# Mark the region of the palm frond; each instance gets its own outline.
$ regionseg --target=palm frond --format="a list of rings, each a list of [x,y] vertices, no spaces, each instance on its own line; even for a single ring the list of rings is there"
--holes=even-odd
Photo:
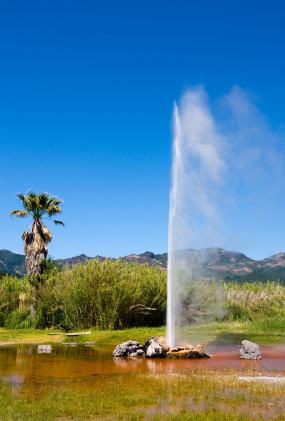
[[[61,208],[58,206],[53,205],[49,207],[46,210],[47,213],[49,217],[50,217],[54,215],[62,212]]]
[[[55,197],[52,203],[53,205],[57,206],[64,203],[63,200],[61,200]]]
[[[22,203],[24,210],[14,210],[9,213],[20,217],[24,217],[30,215],[34,221],[41,221],[45,214],[50,218],[57,214],[63,212],[60,205],[64,202],[55,196],[50,195],[49,193],[43,192],[37,194],[30,190],[25,194],[21,193],[17,193],[18,197]],[[60,220],[58,223],[64,225]]]
[[[66,225],[62,222],[64,221],[57,220],[53,220],[53,221],[56,225],[60,225],[64,226]]]
[[[14,210],[10,211],[10,214],[13,215],[20,217],[26,217],[28,216],[28,212],[27,211],[17,210]]]
[[[40,207],[45,208],[49,206],[50,199],[51,199],[48,193],[43,192],[38,195],[38,202]]]
[[[17,197],[23,202],[25,202],[26,196],[22,193],[17,193]]]

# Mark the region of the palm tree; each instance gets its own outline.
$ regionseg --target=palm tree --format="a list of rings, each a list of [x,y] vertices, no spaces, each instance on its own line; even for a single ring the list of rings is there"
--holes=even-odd
[[[52,239],[52,235],[44,222],[44,219],[50,219],[62,212],[61,205],[63,201],[47,193],[42,193],[36,194],[30,190],[26,195],[19,193],[16,194],[22,203],[24,210],[12,210],[10,214],[21,218],[32,217],[32,224],[29,230],[23,233],[22,238],[25,244],[26,271],[32,285],[32,294],[33,298],[31,308],[31,315],[34,316],[35,312],[35,307],[38,283],[43,270],[43,262],[46,258],[48,254],[48,244]],[[64,225],[62,221],[53,219],[54,224]]]

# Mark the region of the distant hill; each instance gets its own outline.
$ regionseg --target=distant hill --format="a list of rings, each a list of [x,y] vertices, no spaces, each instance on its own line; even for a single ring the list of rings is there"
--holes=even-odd
[[[0,250],[0,273],[9,273],[14,275],[23,276],[25,272],[25,259],[23,255],[13,253],[13,252],[6,250]]]
[[[218,279],[247,281],[254,280],[278,280],[285,281],[285,253],[279,253],[262,260],[254,260],[239,252],[225,250],[221,248],[209,248],[200,250],[190,249],[179,252],[179,258],[182,258],[186,266],[191,266],[193,275],[198,275],[202,273],[204,277],[211,279]],[[3,272],[21,276],[25,274],[24,257],[25,256],[13,253],[7,250],[0,250],[0,273]],[[133,254],[121,257],[124,260],[141,264],[147,264],[158,267],[165,270],[167,267],[167,253],[157,254],[148,251],[141,254]],[[65,259],[59,259],[55,261],[63,266],[72,266],[96,258],[103,260],[107,258],[102,256],[90,257],[83,254],[78,256]]]

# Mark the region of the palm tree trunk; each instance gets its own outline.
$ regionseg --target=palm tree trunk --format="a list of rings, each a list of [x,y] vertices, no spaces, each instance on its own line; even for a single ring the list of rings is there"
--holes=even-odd
[[[33,322],[35,319],[36,312],[37,296],[38,296],[37,292],[37,288],[34,284],[31,289],[31,298],[30,311],[30,315]]]
[[[47,257],[48,251],[48,243],[51,239],[51,235],[45,226],[44,228],[40,222],[35,220],[32,226],[31,232],[24,232],[23,237],[22,237],[25,243],[26,269],[27,274],[29,277],[34,276],[39,276],[42,272],[42,261]]]
[[[31,293],[32,297],[31,298],[30,312],[32,320],[34,320],[36,312],[37,303],[38,299],[38,288],[40,281],[40,276],[42,273],[42,263],[44,259],[46,259],[48,252],[48,243],[52,238],[51,234],[46,227],[42,225],[40,221],[34,221],[32,228],[30,232],[25,231],[22,237],[25,243],[26,272],[30,282],[32,286]]]

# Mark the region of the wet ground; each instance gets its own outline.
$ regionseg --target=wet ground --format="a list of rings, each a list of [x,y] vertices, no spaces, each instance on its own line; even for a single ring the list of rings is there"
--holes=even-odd
[[[285,345],[261,346],[263,357],[260,361],[247,361],[239,359],[239,345],[230,345],[216,346],[214,350],[210,350],[211,359],[195,360],[156,359],[135,358],[121,359],[113,359],[111,355],[112,349],[101,351],[94,346],[53,344],[51,353],[40,354],[36,345],[13,345],[0,347],[0,381],[7,383],[15,390],[20,390],[27,387],[32,390],[40,385],[57,385],[68,384],[73,386],[80,385],[87,388],[92,387],[92,383],[99,378],[109,378],[119,376],[127,376],[132,373],[150,373],[154,374],[161,373],[181,373],[186,374],[194,370],[217,370],[221,372],[231,369],[239,375],[252,375],[285,376]]]

